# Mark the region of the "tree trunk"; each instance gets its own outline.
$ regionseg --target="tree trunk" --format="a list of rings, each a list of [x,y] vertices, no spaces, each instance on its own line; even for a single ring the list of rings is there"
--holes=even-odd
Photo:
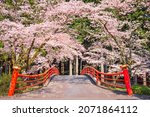
[[[75,59],[76,63],[76,75],[78,75],[78,68],[79,64],[77,63],[79,63],[78,58],[78,56],[76,56],[76,61]]]
[[[147,83],[146,74],[144,74],[143,79],[143,85],[146,86],[147,86]]]
[[[101,63],[101,72],[105,73],[104,72],[104,65],[105,64]],[[101,81],[104,82],[104,75],[101,75],[102,79]]]
[[[82,59],[80,59],[80,63],[79,68],[80,69],[79,72],[81,72],[82,68]]]
[[[138,76],[136,75],[135,74],[134,80],[134,84],[137,85],[137,80]]]
[[[29,48],[28,48],[26,61],[27,67],[26,66],[26,70],[27,72],[30,66],[29,60],[30,58],[30,54],[33,46],[36,38],[35,37],[32,41],[32,42]]]
[[[72,60],[69,60],[69,75],[72,75]]]
[[[72,70],[73,68],[73,75],[76,74],[76,63],[74,59],[72,62],[73,66]]]
[[[64,62],[61,62],[61,74],[64,75]]]

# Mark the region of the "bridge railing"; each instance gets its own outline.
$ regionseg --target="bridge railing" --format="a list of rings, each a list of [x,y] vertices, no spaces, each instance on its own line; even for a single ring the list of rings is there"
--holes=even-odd
[[[128,94],[128,95],[132,95],[133,94],[130,82],[130,79],[128,70],[127,65],[122,65],[124,66],[121,66],[122,71],[115,73],[104,73],[99,71],[92,67],[88,67],[90,66],[84,68],[81,72],[80,74],[82,75],[86,74],[90,76],[95,79],[97,85],[101,85],[109,87],[122,88],[126,88],[126,90]]]
[[[13,67],[12,79],[11,80],[9,89],[8,94],[8,96],[13,96],[16,90],[17,91],[21,91],[31,88],[39,87],[44,85],[47,81],[50,78],[54,75],[59,75],[59,70],[57,68],[53,67],[48,69],[48,70],[41,74],[32,75],[20,74],[19,73],[20,68],[18,67]]]

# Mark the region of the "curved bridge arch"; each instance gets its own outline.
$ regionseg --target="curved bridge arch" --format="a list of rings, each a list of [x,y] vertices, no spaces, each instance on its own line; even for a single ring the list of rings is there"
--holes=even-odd
[[[33,75],[19,74],[19,72],[20,68],[18,67],[13,67],[13,70],[12,77],[8,93],[8,96],[13,96],[16,90],[17,91],[22,91],[28,88],[33,88],[31,87],[39,86],[45,84],[48,79],[55,75],[59,75],[59,70],[55,67],[49,68],[48,70],[41,74]]]
[[[93,78],[94,81],[95,79],[96,84],[99,85],[103,85],[107,87],[110,86],[108,87],[122,88],[126,88],[126,90],[128,94],[128,95],[132,95],[133,93],[131,88],[130,79],[127,67],[127,65],[123,65],[125,66],[121,66],[122,70],[122,71],[115,73],[104,73],[99,71],[94,68],[89,66],[84,68],[81,72],[80,74],[82,75],[86,75],[84,74],[88,75]]]
[[[47,81],[47,80],[52,78],[52,76],[57,75],[59,75],[59,70],[55,67],[53,67],[44,72],[45,73],[34,75],[30,75],[20,74],[19,72],[20,68],[18,67],[14,67],[14,68],[10,85],[8,93],[8,96],[13,96],[16,90],[17,91],[23,91],[27,89],[39,87],[43,86]],[[121,67],[122,69],[122,71],[115,73],[104,73],[99,71],[92,67],[87,67],[82,70],[80,74],[83,75],[87,74],[88,75],[95,79],[96,84],[98,84],[103,85],[107,87],[108,86],[120,88],[126,88],[128,95],[132,95],[132,90],[130,84],[130,80],[128,70],[126,65]]]

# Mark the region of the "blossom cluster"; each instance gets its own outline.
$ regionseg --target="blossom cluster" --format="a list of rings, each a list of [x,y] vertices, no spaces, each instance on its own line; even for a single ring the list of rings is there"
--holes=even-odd
[[[53,5],[52,1],[42,0],[37,0],[32,7],[27,1],[23,3],[16,9],[12,9],[8,7],[4,4],[0,2],[0,14],[11,17],[4,20],[0,22],[0,39],[4,44],[4,51],[9,53],[14,57],[16,62],[19,61],[22,54],[28,54],[30,59],[35,59],[35,61],[38,61],[40,57],[44,61],[42,55],[41,57],[42,50],[46,51],[45,59],[52,61],[54,58],[58,60],[67,59],[74,59],[74,56],[78,56],[90,63],[95,63],[98,65],[103,62],[110,61],[118,61],[124,54],[124,58],[129,56],[130,49],[128,46],[131,38],[131,34],[134,29],[135,28],[131,28],[127,31],[123,31],[119,30],[119,25],[123,25],[125,23],[130,25],[129,21],[121,21],[115,17],[113,13],[108,10],[118,10],[118,13],[124,14],[128,12],[135,11],[132,5],[136,0],[102,0],[100,4],[95,5],[94,3],[85,3],[81,1],[73,0],[66,2],[63,0],[57,1],[57,4]],[[97,41],[90,47],[86,50],[75,38],[68,30],[68,25],[76,18],[82,18],[86,17],[92,21],[94,26],[98,25],[103,31],[98,34],[95,34],[96,38],[100,38],[105,36],[107,39],[103,41]],[[142,63],[150,59],[146,56],[141,59],[140,55],[136,54],[136,50],[131,50],[133,51],[132,55],[137,57],[132,57],[133,65]],[[135,46],[138,46],[138,49],[142,48],[138,42],[141,40],[136,39]],[[107,49],[107,46],[111,46],[111,50]],[[123,51],[123,55],[120,54],[120,51]],[[37,52],[38,50],[41,50],[37,53]]]

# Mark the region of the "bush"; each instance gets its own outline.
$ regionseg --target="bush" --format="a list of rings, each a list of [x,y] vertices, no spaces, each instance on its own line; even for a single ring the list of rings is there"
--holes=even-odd
[[[0,96],[4,96],[7,95],[8,91],[11,78],[11,75],[6,74],[2,74],[0,77]]]
[[[141,94],[142,95],[143,94],[150,95],[150,88],[146,86],[136,85],[134,85],[133,87],[132,85],[133,93],[137,94]]]

